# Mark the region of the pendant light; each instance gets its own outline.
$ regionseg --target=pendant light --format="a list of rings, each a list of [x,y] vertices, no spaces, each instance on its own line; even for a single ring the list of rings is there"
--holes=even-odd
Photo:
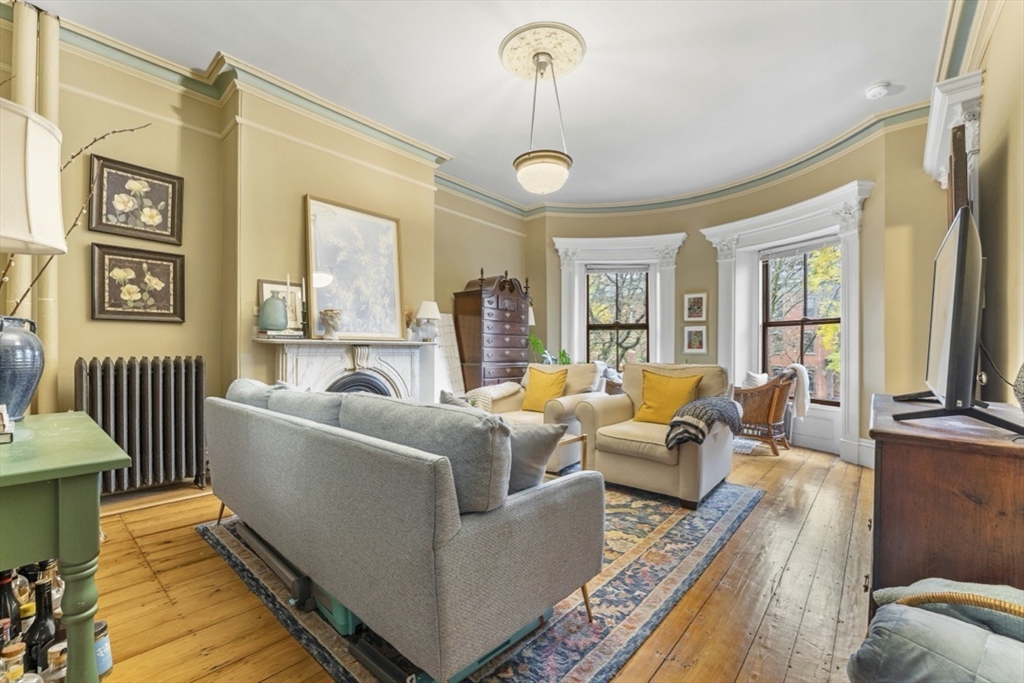
[[[508,35],[501,44],[499,55],[508,70],[519,77],[532,78],[534,85],[529,151],[517,157],[513,162],[518,181],[529,193],[544,195],[559,190],[567,180],[573,162],[567,151],[557,81],[558,74],[563,76],[579,65],[585,53],[585,44],[579,32],[563,24],[541,22],[520,27]],[[539,81],[551,78],[555,97],[563,151],[551,149],[533,149]]]

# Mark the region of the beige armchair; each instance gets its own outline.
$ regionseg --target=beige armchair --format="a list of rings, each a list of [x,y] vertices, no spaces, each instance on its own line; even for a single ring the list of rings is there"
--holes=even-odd
[[[606,481],[677,497],[685,507],[696,508],[706,495],[729,474],[732,463],[733,434],[724,423],[715,424],[702,445],[689,442],[671,449],[665,447],[668,425],[634,421],[634,417],[643,403],[643,369],[670,376],[690,376],[699,373],[703,378],[697,390],[697,398],[728,395],[731,389],[725,368],[711,365],[626,364],[623,374],[623,394],[593,396],[577,404],[576,413],[583,433],[587,435],[587,450],[586,468],[601,471]]]
[[[604,396],[602,391],[604,379],[600,375],[600,369],[594,363],[563,366],[532,364],[528,366],[548,372],[569,368],[563,396],[547,402],[543,412],[522,410],[528,382],[529,370],[523,384],[516,393],[493,401],[491,411],[512,422],[544,424],[568,424],[566,435],[580,434],[580,424],[576,416],[576,407],[581,402],[595,396]],[[580,461],[582,454],[579,442],[559,447],[548,463],[546,471],[554,473]]]

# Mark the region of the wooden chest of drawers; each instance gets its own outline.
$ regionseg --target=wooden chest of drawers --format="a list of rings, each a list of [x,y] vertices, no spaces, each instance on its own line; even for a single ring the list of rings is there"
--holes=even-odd
[[[466,390],[510,381],[517,382],[523,378],[529,358],[528,329],[530,299],[527,290],[516,278],[508,278],[507,274],[482,278],[468,282],[464,291],[455,293],[454,319],[464,381]]]

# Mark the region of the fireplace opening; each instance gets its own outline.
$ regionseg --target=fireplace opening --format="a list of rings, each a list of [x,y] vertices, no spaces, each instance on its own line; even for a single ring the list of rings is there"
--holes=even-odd
[[[385,382],[372,373],[358,371],[347,375],[337,380],[328,387],[326,391],[336,393],[365,392],[383,396],[393,396],[392,391]]]

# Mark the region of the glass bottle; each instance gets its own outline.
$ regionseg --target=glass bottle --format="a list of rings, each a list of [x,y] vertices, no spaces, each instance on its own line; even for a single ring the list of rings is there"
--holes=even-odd
[[[5,672],[5,681],[17,681],[21,680],[25,671],[24,661],[26,648],[24,643],[11,643],[4,647],[0,653],[0,670]]]
[[[12,640],[16,639],[21,633],[20,604],[15,595],[11,585],[13,570],[5,570],[0,573],[0,618],[6,619],[10,619],[9,630],[9,638]]]
[[[14,571],[12,581],[12,588],[15,596],[21,604],[26,604],[34,599],[34,593],[28,579],[16,571]]]
[[[36,597],[37,611],[36,620],[26,634],[24,640],[27,647],[26,669],[38,673],[47,667],[47,654],[44,648],[47,643],[54,639],[56,632],[56,626],[52,611],[52,600],[50,582],[45,580],[36,580]]]
[[[47,668],[42,674],[43,680],[47,683],[65,683],[66,679],[67,653],[67,643],[63,642],[50,646],[47,650]]]
[[[51,585],[52,607],[55,618],[59,618],[62,616],[61,603],[64,590],[64,582],[60,577],[56,557],[39,562],[39,569],[40,571],[38,580],[49,580]]]

